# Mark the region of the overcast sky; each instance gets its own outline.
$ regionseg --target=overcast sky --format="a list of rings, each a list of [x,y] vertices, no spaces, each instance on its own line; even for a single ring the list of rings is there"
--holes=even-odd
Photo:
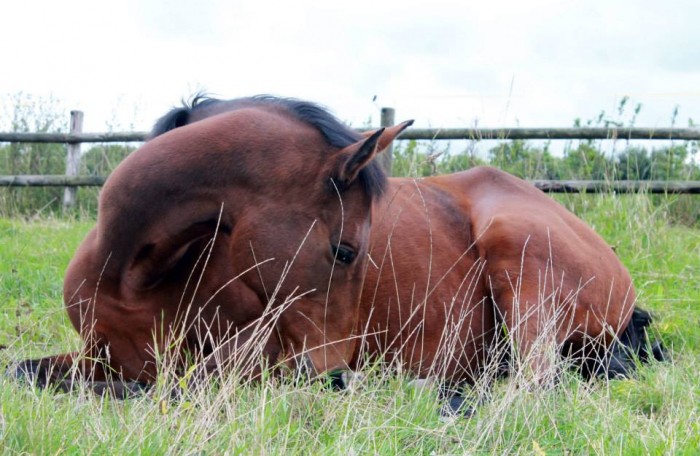
[[[226,98],[265,93],[309,99],[326,105],[340,118],[360,127],[370,118],[377,124],[381,105],[397,109],[397,119],[415,118],[418,126],[571,126],[574,118],[593,119],[602,109],[612,113],[623,96],[643,105],[637,126],[668,126],[675,106],[679,106],[678,125],[687,126],[688,117],[700,121],[700,0],[603,0],[569,1],[532,0],[392,1],[289,1],[125,0],[109,2],[91,0],[39,1],[2,1],[0,33],[0,96],[17,93],[56,97],[64,108],[85,110],[85,131],[102,131],[109,125],[148,130],[156,118],[183,99],[200,90]]]

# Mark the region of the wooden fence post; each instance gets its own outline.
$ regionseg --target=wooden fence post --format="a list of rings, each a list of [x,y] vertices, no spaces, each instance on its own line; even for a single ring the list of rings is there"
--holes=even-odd
[[[381,165],[388,176],[392,175],[393,146],[391,145],[378,157]],[[395,108],[383,107],[381,111],[380,127],[386,127],[393,126],[395,122]]]
[[[77,142],[75,143],[69,143],[67,147],[66,168],[66,176],[77,176],[80,168],[81,148],[81,143]],[[70,134],[76,134],[82,133],[84,113],[81,111],[74,110],[70,112]],[[63,208],[65,210],[75,206],[77,189],[76,187],[64,187]]]

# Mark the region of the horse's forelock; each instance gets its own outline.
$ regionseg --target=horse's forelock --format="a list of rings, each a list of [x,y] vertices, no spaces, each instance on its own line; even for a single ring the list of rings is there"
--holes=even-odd
[[[184,106],[182,107],[174,108],[166,114],[157,120],[154,126],[148,136],[148,141],[178,127],[186,125],[190,114],[190,108]]]

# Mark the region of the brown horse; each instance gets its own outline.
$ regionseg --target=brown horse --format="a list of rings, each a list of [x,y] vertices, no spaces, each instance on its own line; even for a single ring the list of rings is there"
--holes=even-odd
[[[633,353],[647,358],[645,328],[651,322],[647,313],[635,309],[635,293],[629,274],[607,243],[582,221],[528,183],[494,168],[482,167],[455,174],[421,179],[386,178],[374,160],[411,122],[362,134],[349,129],[320,107],[307,102],[269,97],[255,97],[229,101],[202,99],[171,112],[158,121],[151,139],[125,160],[109,178],[100,196],[97,224],[80,246],[65,275],[64,297],[70,319],[86,343],[86,355],[72,353],[20,363],[13,372],[43,385],[70,387],[69,372],[103,386],[148,384],[158,376],[158,355],[201,354],[208,372],[223,365],[246,366],[254,378],[263,366],[285,366],[315,374],[360,366],[367,359],[380,359],[421,376],[433,375],[453,381],[473,382],[500,358],[498,347],[504,339],[532,378],[541,383],[551,383],[557,356],[563,354],[577,359],[584,375],[626,375],[634,368]]]

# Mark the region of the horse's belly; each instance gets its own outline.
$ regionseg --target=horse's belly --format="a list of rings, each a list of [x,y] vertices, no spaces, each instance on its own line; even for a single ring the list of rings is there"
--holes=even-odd
[[[477,377],[487,362],[494,346],[495,322],[493,308],[479,280],[477,285],[457,287],[454,292],[446,292],[447,287],[437,287],[432,293],[417,289],[415,285],[399,288],[387,286],[378,288],[372,295],[372,305],[364,306],[369,300],[363,302],[364,326],[361,330],[362,341],[355,360],[379,360],[399,370],[406,370],[421,377],[435,376],[471,380]]]
[[[484,281],[485,264],[479,257],[472,239],[471,222],[448,189],[429,185],[424,181],[392,179],[385,200],[373,209],[373,218],[370,260],[361,298],[358,332],[362,334],[364,341],[356,353],[355,360],[378,359],[420,376],[433,375],[472,379],[484,365],[492,344],[495,324],[493,309]]]

